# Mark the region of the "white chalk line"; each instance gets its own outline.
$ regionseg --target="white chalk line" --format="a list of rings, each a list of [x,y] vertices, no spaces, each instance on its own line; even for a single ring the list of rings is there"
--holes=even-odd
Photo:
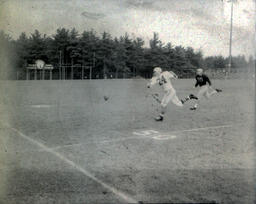
[[[152,130],[145,130],[138,132],[133,132],[134,135],[142,136],[147,138],[151,138],[157,140],[165,140],[174,139],[178,136],[174,135],[166,134],[163,134],[158,131],[154,130],[150,129]]]
[[[176,135],[158,135],[156,136],[151,137],[156,140],[166,140],[178,138],[177,137]]]
[[[146,138],[150,138],[158,140],[162,140],[173,139],[177,138],[177,136],[172,134],[174,133],[178,133],[187,132],[200,131],[212,129],[216,129],[223,128],[231,127],[234,125],[232,124],[228,124],[230,125],[213,126],[200,128],[196,128],[184,130],[180,130],[174,131],[166,132],[163,134],[155,130],[142,130],[139,132],[133,132],[134,135],[137,135]]]
[[[59,158],[61,160],[73,167],[75,169],[82,173],[86,176],[88,177],[113,193],[120,198],[129,203],[137,203],[139,202],[122,192],[114,188],[100,180],[92,174],[80,166],[76,164],[72,161],[65,157],[61,154],[57,152],[43,144],[35,140],[24,134],[18,130],[12,127],[8,126],[11,130],[17,133],[23,138],[36,145],[47,152],[52,154]]]
[[[170,133],[174,133],[189,132],[198,131],[202,130],[217,129],[222,128],[231,127],[235,124],[226,124],[228,125],[213,126],[198,128],[196,128],[184,130],[171,131]]]
[[[42,104],[39,104],[35,105],[31,105],[28,107],[35,108],[50,108],[54,106],[52,105]]]

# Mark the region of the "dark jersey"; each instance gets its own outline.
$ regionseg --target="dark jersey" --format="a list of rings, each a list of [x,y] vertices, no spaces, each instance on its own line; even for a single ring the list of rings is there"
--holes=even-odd
[[[195,86],[196,88],[199,84],[200,87],[206,85],[208,83],[211,87],[211,82],[208,77],[209,76],[207,76],[203,74],[204,75],[196,75],[195,79],[196,77],[196,82]]]

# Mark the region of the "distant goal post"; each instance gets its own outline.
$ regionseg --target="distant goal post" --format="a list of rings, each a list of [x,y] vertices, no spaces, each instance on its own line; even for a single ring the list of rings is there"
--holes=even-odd
[[[38,59],[37,61],[36,59],[34,64],[28,64],[26,67],[26,80],[30,80],[31,76],[34,80],[41,79],[39,80],[44,80],[45,78],[45,74],[48,73],[50,81],[52,78],[52,71],[54,68],[55,67],[51,64],[47,64],[42,60]]]

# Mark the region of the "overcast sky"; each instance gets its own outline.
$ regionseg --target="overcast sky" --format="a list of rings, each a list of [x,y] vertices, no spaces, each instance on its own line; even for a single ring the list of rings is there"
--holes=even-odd
[[[230,4],[225,0],[120,0],[6,0],[0,0],[0,29],[11,35],[13,38],[17,38],[21,32],[26,32],[28,35],[37,29],[42,33],[49,35],[54,34],[59,27],[71,28],[75,27],[79,31],[94,29],[99,34],[105,30],[113,36],[118,36],[122,35],[126,32],[133,36],[142,37],[148,45],[148,40],[152,38],[154,32],[158,32],[161,40],[165,43],[170,42],[174,45],[192,46],[195,49],[202,49],[204,56],[221,54],[227,57],[229,45],[230,13]],[[255,0],[239,0],[234,5],[233,38],[233,55],[243,54],[247,56],[254,54],[255,36]]]

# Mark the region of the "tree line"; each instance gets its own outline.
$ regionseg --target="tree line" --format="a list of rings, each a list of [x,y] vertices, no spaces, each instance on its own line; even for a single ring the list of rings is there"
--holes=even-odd
[[[153,33],[153,37],[149,42],[149,46],[146,46],[144,40],[139,37],[130,37],[127,33],[123,36],[117,37],[112,37],[109,33],[105,32],[99,35],[93,30],[80,33],[74,28],[70,30],[65,28],[59,28],[54,35],[50,36],[43,34],[36,30],[29,36],[23,33],[15,40],[1,30],[0,35],[1,50],[0,48],[1,72],[1,76],[10,76],[17,71],[25,71],[27,64],[33,64],[36,59],[43,59],[47,64],[51,64],[56,68],[61,65],[82,65],[88,67],[92,66],[94,75],[102,75],[112,73],[116,78],[121,73],[129,74],[132,76],[146,76],[151,73],[153,67],[158,66],[181,73],[185,70],[193,70],[199,67],[210,69],[223,69],[227,67],[228,59],[222,56],[214,56],[204,57],[200,50],[195,50],[191,47],[175,46],[170,42],[165,44],[160,40],[158,33]],[[248,60],[243,56],[232,57],[232,69],[239,68],[246,68],[254,64],[254,60],[252,56]]]

